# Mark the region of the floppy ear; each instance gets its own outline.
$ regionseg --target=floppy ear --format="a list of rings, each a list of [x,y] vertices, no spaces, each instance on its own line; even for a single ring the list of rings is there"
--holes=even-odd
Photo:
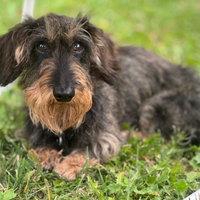
[[[28,28],[29,24],[28,21],[32,19],[27,20],[23,23],[21,23],[17,25],[8,31],[9,32],[1,36],[0,37],[0,86],[5,86],[10,83],[14,81],[21,73],[23,70],[25,66],[25,62],[23,58],[23,44],[24,44],[28,34]]]
[[[94,74],[98,73],[99,77],[109,84],[112,85],[114,82],[116,77],[117,77],[120,67],[119,69],[118,63],[116,59],[117,53],[117,48],[113,41],[110,38],[108,34],[103,31],[87,21],[86,23],[87,18],[83,18],[82,20],[83,20],[84,27],[90,34],[95,45],[96,51],[94,51],[94,62],[93,66]]]

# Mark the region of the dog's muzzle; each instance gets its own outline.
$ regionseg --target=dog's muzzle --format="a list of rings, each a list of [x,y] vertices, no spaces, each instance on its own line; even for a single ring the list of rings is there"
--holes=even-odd
[[[55,98],[58,102],[70,102],[75,95],[75,89],[71,87],[69,87],[63,90],[62,88],[58,87],[54,87],[53,90],[53,94]]]

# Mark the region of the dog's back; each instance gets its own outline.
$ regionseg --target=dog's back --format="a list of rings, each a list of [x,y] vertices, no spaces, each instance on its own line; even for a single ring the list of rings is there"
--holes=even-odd
[[[131,125],[138,127],[140,131],[147,135],[153,132],[158,131],[162,133],[166,139],[169,139],[174,130],[175,127],[180,129],[191,135],[190,139],[196,143],[200,143],[196,139],[196,135],[198,135],[198,130],[200,126],[200,80],[193,72],[186,68],[173,64],[151,52],[148,51],[140,47],[128,46],[119,48],[118,60],[121,70],[118,81],[116,85],[118,92],[118,98],[120,107],[120,114],[122,115],[121,122],[127,122]],[[191,131],[190,127],[194,127]]]

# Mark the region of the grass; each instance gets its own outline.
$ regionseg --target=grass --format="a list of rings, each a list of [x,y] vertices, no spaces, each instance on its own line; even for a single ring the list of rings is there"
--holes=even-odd
[[[170,142],[165,142],[157,133],[144,141],[136,138],[131,138],[130,142],[123,146],[118,156],[103,166],[87,169],[86,177],[79,177],[75,180],[69,182],[59,177],[53,172],[42,172],[38,164],[34,162],[35,158],[32,154],[28,153],[29,145],[25,140],[17,140],[14,136],[15,131],[23,126],[23,113],[22,109],[23,101],[23,92],[17,87],[3,93],[0,98],[0,199],[6,200],[13,199],[99,199],[109,200],[154,199],[158,200],[161,199],[182,199],[196,190],[200,188],[200,147],[192,146],[185,148],[179,145],[183,134],[175,135]],[[200,17],[200,4],[198,0],[192,0],[188,1],[180,0],[168,0],[164,1],[154,0],[129,1],[127,0],[105,1],[79,0],[78,2],[61,0],[57,1],[36,1],[34,13],[36,18],[48,12],[54,12],[74,17],[80,12],[90,15],[93,23],[111,34],[113,39],[117,44],[124,45],[130,44],[142,46],[175,63],[191,67],[200,73],[200,25],[199,21]],[[10,28],[20,21],[22,1],[0,0],[0,34],[5,33]]]

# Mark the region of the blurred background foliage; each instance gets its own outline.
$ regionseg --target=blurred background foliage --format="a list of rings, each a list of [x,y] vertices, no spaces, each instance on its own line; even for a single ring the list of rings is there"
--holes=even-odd
[[[59,0],[55,1],[47,0],[35,0],[34,17],[37,18],[45,14],[50,12],[67,15],[67,16],[76,17],[78,13],[82,13],[84,15],[89,15],[91,22],[105,31],[111,34],[114,41],[119,45],[135,45],[144,47],[175,63],[179,64],[188,65],[200,72],[200,7],[200,0],[167,0],[163,1],[159,0],[117,0],[113,1],[103,0],[81,0],[77,1],[65,0]],[[23,0],[0,0],[0,34],[4,33],[15,24],[20,22]]]

